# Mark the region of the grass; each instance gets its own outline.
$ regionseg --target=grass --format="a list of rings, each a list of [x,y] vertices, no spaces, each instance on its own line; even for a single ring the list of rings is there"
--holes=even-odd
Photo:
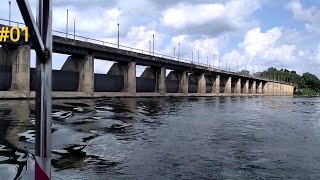
[[[304,89],[300,89],[294,94],[297,96],[319,96],[320,94],[315,90],[311,88],[302,88]]]

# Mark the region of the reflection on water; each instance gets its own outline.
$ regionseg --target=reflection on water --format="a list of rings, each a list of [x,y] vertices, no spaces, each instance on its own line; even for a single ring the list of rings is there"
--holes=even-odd
[[[273,97],[254,98],[246,97],[216,97],[212,98],[121,98],[89,100],[57,100],[53,101],[52,148],[53,179],[204,179],[320,179],[320,99],[277,98]],[[0,101],[0,179],[29,179],[33,178],[34,155],[34,101]]]

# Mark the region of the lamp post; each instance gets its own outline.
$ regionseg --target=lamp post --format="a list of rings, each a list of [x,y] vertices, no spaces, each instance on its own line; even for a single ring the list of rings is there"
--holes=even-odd
[[[192,53],[192,64],[193,62],[193,57],[194,55],[192,51]]]
[[[75,34],[76,22],[74,19],[74,41],[75,39],[76,34],[75,36]]]
[[[219,70],[220,68],[220,62],[221,60],[219,58]]]
[[[7,2],[9,3],[9,26],[11,26],[11,1]]]
[[[173,56],[175,59],[175,46],[174,49],[174,56]]]
[[[239,67],[239,63],[237,59],[237,71],[239,72],[240,71]]]
[[[215,65],[215,52],[213,55],[213,68]]]
[[[198,52],[198,63],[199,65],[199,60],[200,56],[199,58],[200,54],[199,56],[199,49]]]
[[[68,18],[69,15],[68,10],[67,8],[67,13],[66,26],[66,39],[68,36],[68,26],[69,16]]]
[[[252,72],[253,77],[254,75],[254,67],[253,65]]]
[[[119,28],[119,22],[117,25],[118,31],[118,35],[117,33],[118,37],[118,41],[117,45],[118,49],[119,51],[119,48],[120,38],[119,40],[120,36],[119,33],[120,35]]]
[[[154,55],[154,33],[153,35],[153,57]]]
[[[226,70],[228,70],[227,62],[227,58],[226,61]]]
[[[180,42],[178,45],[178,62],[180,58]]]
[[[207,66],[209,66],[209,60],[207,55]]]
[[[151,54],[151,41],[149,39],[149,54]]]

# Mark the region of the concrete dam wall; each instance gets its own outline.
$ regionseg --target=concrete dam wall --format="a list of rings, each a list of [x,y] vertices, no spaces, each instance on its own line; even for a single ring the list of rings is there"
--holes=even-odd
[[[70,92],[74,92],[78,90],[79,78],[79,72],[68,71],[60,70],[52,70],[52,90],[55,91]],[[94,92],[121,92],[124,86],[124,75],[118,75],[98,74],[94,73]],[[12,67],[8,66],[0,65],[0,91],[9,91],[11,87],[12,79]],[[136,77],[136,92],[154,92],[156,85],[156,79],[150,78]],[[179,80],[169,80],[167,77],[166,91],[169,93],[178,93],[179,87]],[[189,78],[188,93],[197,93],[198,87],[197,81],[194,77],[190,76]],[[36,68],[30,68],[30,91],[35,91],[36,83]],[[212,82],[208,82],[206,88],[206,92],[209,93],[212,91]]]

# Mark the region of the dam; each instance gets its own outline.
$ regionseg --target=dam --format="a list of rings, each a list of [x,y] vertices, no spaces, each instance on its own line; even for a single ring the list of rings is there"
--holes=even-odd
[[[179,96],[292,96],[294,91],[294,85],[291,83],[267,79],[259,77],[248,76],[238,73],[211,66],[164,55],[123,46],[121,48],[113,47],[101,41],[100,44],[91,42],[87,39],[81,40],[63,37],[58,35],[53,35],[53,52],[69,56],[60,70],[53,70],[52,75],[52,84],[53,98],[81,98],[116,97],[146,97]],[[9,41],[1,44],[0,55],[0,99],[27,99],[36,97],[34,92],[36,85],[36,70],[30,67],[30,54],[33,47],[32,42],[25,43],[20,41],[15,43]],[[98,59],[115,62],[106,74],[98,74],[94,73],[94,59]],[[147,67],[140,77],[136,77],[136,65],[146,66]]]

